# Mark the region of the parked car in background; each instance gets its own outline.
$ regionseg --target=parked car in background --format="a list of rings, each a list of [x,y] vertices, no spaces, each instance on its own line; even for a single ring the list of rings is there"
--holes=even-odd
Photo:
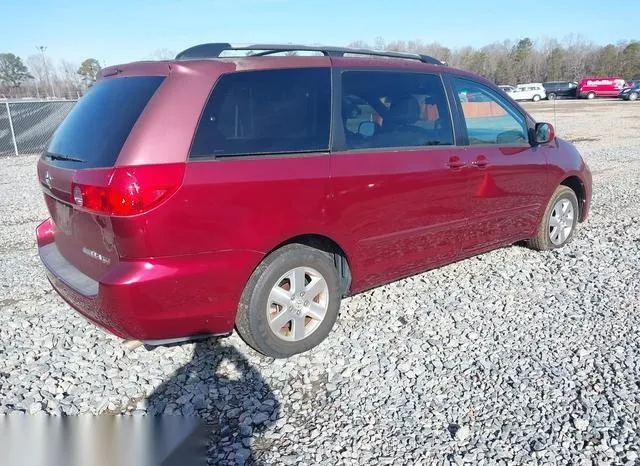
[[[552,124],[538,122],[487,80],[423,55],[310,46],[203,44],[183,51],[172,61],[131,63],[102,69],[101,76],[60,125],[36,169],[50,217],[36,228],[38,251],[53,288],[82,315],[120,337],[157,345],[237,332],[253,348],[271,357],[285,357],[316,347],[334,327],[342,298],[442,265],[523,240],[538,251],[564,247],[588,215],[591,196],[592,175],[575,146],[555,136]],[[324,56],[275,56],[292,50],[321,52]],[[250,50],[261,50],[261,56],[243,56]],[[220,57],[230,50],[236,57]],[[366,319],[360,325],[377,325]]]
[[[598,97],[617,97],[623,89],[627,86],[627,82],[623,79],[618,77],[591,77],[589,78],[583,78],[578,85],[577,93],[577,97],[591,99]]]
[[[624,88],[620,93],[618,97],[624,100],[633,101],[637,101],[640,96],[640,81],[636,81],[636,82],[633,86]]]
[[[628,82],[628,87],[635,87],[640,86],[640,79],[635,79]]]
[[[546,98],[546,93],[545,89],[541,83],[529,83],[525,84],[520,84],[516,85],[513,89],[508,91],[507,94],[515,100],[518,101],[532,101],[536,102]]]
[[[577,91],[578,83],[574,82],[566,81],[554,81],[542,83],[547,95],[547,100],[554,100],[557,98],[575,98]]]

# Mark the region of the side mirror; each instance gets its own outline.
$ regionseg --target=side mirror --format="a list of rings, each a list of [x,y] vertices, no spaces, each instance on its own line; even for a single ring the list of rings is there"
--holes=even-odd
[[[366,121],[359,124],[358,134],[365,137],[370,137],[374,135],[375,133],[376,128],[376,124],[373,122],[370,122]]]
[[[550,123],[537,123],[535,128],[536,138],[536,144],[547,144],[553,141],[555,137],[555,131],[553,127]]]

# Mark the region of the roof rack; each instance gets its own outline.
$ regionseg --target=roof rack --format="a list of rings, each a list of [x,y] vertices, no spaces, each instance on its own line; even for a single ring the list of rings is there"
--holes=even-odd
[[[343,47],[321,46],[312,46],[289,44],[263,44],[241,45],[233,45],[229,43],[207,43],[197,45],[189,48],[179,53],[175,58],[177,60],[187,60],[216,58],[220,57],[221,53],[227,51],[258,51],[250,56],[264,56],[284,52],[306,51],[313,52],[321,52],[324,56],[335,57],[342,57],[347,54],[358,55],[387,57],[418,60],[424,63],[440,65],[444,63],[433,57],[426,55],[410,53],[385,51]]]

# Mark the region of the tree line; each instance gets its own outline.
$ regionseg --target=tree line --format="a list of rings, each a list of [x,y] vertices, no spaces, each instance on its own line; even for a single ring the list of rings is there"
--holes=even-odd
[[[640,41],[633,40],[603,45],[596,45],[579,36],[569,36],[562,41],[555,39],[546,39],[535,41],[527,37],[514,41],[497,42],[480,47],[469,46],[452,49],[435,42],[429,43],[417,40],[387,42],[380,36],[371,44],[361,41],[351,42],[351,47],[427,54],[436,57],[450,65],[476,73],[498,84],[514,84],[528,82],[540,82],[564,80],[575,81],[587,76],[615,76],[627,79],[640,79]],[[79,64],[64,59],[56,64],[43,54],[27,57],[26,62],[12,53],[0,53],[0,97],[78,98],[94,82],[101,69],[100,63],[95,58],[87,58]],[[166,49],[160,49],[150,55],[151,60],[172,58],[176,53]]]
[[[27,58],[26,63],[20,57],[10,53],[0,53],[0,96],[11,98],[31,97],[48,98],[79,98],[96,79],[101,69],[100,63],[95,58],[88,58],[78,65],[68,60],[62,60],[56,65],[48,58],[43,55],[34,55]]]
[[[628,80],[640,78],[640,41],[635,40],[599,45],[591,43],[579,36],[569,36],[561,42],[556,39],[545,39],[535,42],[527,37],[514,41],[506,41],[489,44],[479,48],[469,46],[456,49],[450,49],[438,43],[425,43],[420,40],[386,42],[379,36],[372,45],[362,41],[351,42],[351,47],[418,53],[434,56],[452,66],[476,73],[498,84],[512,84],[534,82],[561,81],[577,81],[584,77],[597,76],[611,76],[620,77]]]
[[[88,58],[79,63],[63,59],[56,63],[42,53],[27,57],[26,61],[12,53],[0,53],[0,98],[24,98],[28,97],[43,98],[58,98],[75,99],[84,94],[97,78],[102,67],[99,61],[94,58]],[[164,48],[155,50],[145,59],[156,60],[172,59],[175,55],[175,51]]]

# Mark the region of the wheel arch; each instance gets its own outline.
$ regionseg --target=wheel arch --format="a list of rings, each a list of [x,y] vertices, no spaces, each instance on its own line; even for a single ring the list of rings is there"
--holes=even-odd
[[[564,179],[560,184],[561,185],[566,186],[573,190],[576,196],[578,201],[579,213],[579,220],[581,223],[584,219],[584,205],[586,201],[586,193],[583,181],[577,176],[573,175]]]
[[[351,267],[349,259],[344,249],[336,241],[329,237],[321,234],[311,233],[309,234],[301,234],[290,238],[278,244],[266,253],[265,258],[275,251],[289,244],[300,244],[320,250],[329,254],[332,256],[339,280],[342,297],[348,296],[350,293],[352,277]]]

